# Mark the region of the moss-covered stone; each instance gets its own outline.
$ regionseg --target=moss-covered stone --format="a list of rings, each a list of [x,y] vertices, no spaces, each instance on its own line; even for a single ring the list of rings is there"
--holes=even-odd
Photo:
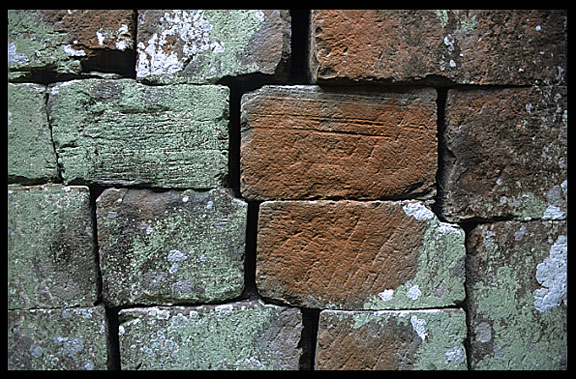
[[[8,370],[105,370],[107,366],[107,323],[104,306],[62,309],[12,310],[8,312]]]
[[[243,264],[247,207],[246,203],[233,197],[224,189],[216,189],[209,192],[181,191],[155,192],[150,190],[106,189],[97,201],[98,236],[104,300],[112,305],[143,304],[168,304],[221,301],[239,296],[244,288]]]
[[[465,313],[460,309],[433,309],[417,311],[344,311],[324,310],[320,314],[316,356],[316,370],[463,370],[467,369],[465,348],[463,344],[466,337],[466,322]]]
[[[469,256],[467,266],[468,270],[467,287],[470,334],[470,346],[471,368],[476,369],[499,369],[542,370],[567,368],[567,231],[565,222],[517,222],[509,221],[477,226],[472,232],[468,241]]]
[[[18,182],[23,183],[37,181],[53,181],[57,176],[57,167],[56,156],[53,145],[46,110],[46,86],[31,84],[16,84],[8,83],[8,182]]]
[[[288,11],[283,10],[145,10],[139,13],[136,74],[138,80],[159,83],[201,83],[214,82],[225,77],[254,73],[287,75],[287,64],[290,54],[290,17]]]
[[[200,189],[215,188],[225,180],[228,164],[228,99],[229,91],[228,87],[211,85],[203,86],[180,85],[166,86],[146,86],[129,79],[117,80],[104,80],[93,79],[64,82],[50,87],[48,109],[53,129],[53,136],[64,183],[97,183],[105,185],[142,185],[169,188],[193,188]]]
[[[301,350],[298,346],[302,329],[302,316],[298,309],[265,304],[259,301],[245,301],[222,305],[191,307],[159,307],[126,309],[119,312],[119,333],[121,364],[123,369],[165,369],[182,370],[187,369],[238,370],[285,369],[297,371]]]
[[[20,187],[8,186],[8,304],[10,309],[31,308],[50,308],[80,306],[92,306],[97,298],[97,265],[92,236],[92,227],[88,188],[80,186],[44,185],[45,186]]]

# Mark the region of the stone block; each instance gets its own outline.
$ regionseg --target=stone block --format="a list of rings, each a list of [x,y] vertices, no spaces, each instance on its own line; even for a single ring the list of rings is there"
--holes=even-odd
[[[111,189],[105,190],[97,200],[98,237],[104,301],[115,306],[134,304],[166,304],[221,301],[239,296],[244,288],[243,264],[247,210],[247,203],[234,198],[222,188],[204,192],[196,192],[192,190],[159,192],[145,189]]]
[[[81,182],[126,186],[137,185],[170,188],[186,188],[205,189],[218,187],[227,175],[228,159],[228,102],[229,88],[222,86],[209,85],[203,86],[182,85],[164,86],[146,86],[129,79],[115,80],[88,79],[65,82],[50,87],[48,108],[53,130],[53,137],[64,183]]]
[[[527,370],[567,369],[567,226],[565,221],[543,221],[522,222],[508,221],[481,225],[473,229],[467,242],[468,257],[467,272],[468,317],[470,330],[470,360],[472,369]]]
[[[56,156],[51,137],[51,133],[46,111],[46,86],[34,84],[18,84],[8,83],[8,178],[9,182],[53,181],[57,176],[57,167]]]
[[[243,96],[241,107],[241,190],[244,198],[256,200],[285,199],[334,198],[376,199],[395,197],[420,196],[434,192],[437,161],[436,92],[432,89],[398,89],[394,92],[353,92],[329,91],[317,86],[266,86]]]
[[[144,10],[139,12],[136,74],[138,80],[157,83],[212,83],[228,76],[235,76],[249,74],[261,74],[287,76],[291,44],[290,14],[286,10]]]
[[[521,220],[540,219],[565,219],[567,195],[567,87],[541,87],[532,88],[449,90],[447,94],[444,138],[447,151],[443,176],[440,180],[441,207],[443,215],[448,221],[457,222],[472,218],[490,219],[507,217]]]
[[[107,331],[108,327],[104,307],[100,306],[63,309],[8,310],[8,370],[107,370]]]
[[[343,311],[325,310],[320,313],[315,368],[319,370],[467,370],[464,342],[466,335],[466,315],[461,309],[431,309],[418,311]]]
[[[37,308],[56,308],[80,306],[91,306],[97,301],[97,262],[93,241],[89,191],[87,187],[80,186],[45,185],[28,187],[8,186],[8,309]]]
[[[429,208],[419,201],[385,202],[332,201],[321,200],[317,201],[268,201],[260,204],[257,247],[256,283],[261,296],[296,306],[326,309],[409,309],[452,306],[464,300],[464,269],[465,257],[464,232],[458,226],[440,222]]]
[[[311,21],[311,59],[312,77],[321,82],[346,80],[357,82],[383,81],[390,83],[399,83],[425,79],[432,80],[440,78],[459,84],[491,84],[504,85],[565,84],[567,68],[567,12],[562,10],[356,10],[313,10]]]
[[[122,368],[130,370],[257,370],[298,370],[301,350],[298,346],[302,329],[302,318],[300,310],[267,304],[257,301],[243,301],[221,305],[205,305],[197,307],[159,307],[124,309],[119,312],[120,325],[119,329],[120,353]]]
[[[85,73],[94,74],[93,70],[110,73],[124,70],[134,56],[128,52],[134,50],[135,24],[132,10],[26,10],[8,10],[8,66],[10,79],[28,78],[35,72],[51,73],[55,75],[70,75],[75,76]],[[109,59],[102,59],[105,55]]]

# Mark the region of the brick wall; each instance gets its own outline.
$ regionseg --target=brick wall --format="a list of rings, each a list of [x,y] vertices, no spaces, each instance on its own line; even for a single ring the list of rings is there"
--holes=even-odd
[[[8,369],[264,369],[299,370],[524,369],[565,369],[567,365],[567,15],[566,11],[472,11],[384,10],[356,11],[8,10]]]

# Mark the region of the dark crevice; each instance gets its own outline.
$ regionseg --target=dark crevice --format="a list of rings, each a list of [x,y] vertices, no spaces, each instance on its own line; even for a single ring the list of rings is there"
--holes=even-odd
[[[121,364],[119,342],[119,320],[118,318],[119,308],[115,308],[105,307],[108,326],[108,334],[107,345],[108,355],[107,366],[108,370],[121,370]]]
[[[300,370],[310,371],[314,369],[316,351],[317,337],[320,309],[301,308],[303,327],[301,335],[301,339],[298,346],[302,349],[302,354],[300,358],[299,365]]]
[[[244,263],[244,289],[241,298],[250,300],[259,298],[255,280],[256,274],[256,260],[258,217],[260,202],[248,202],[248,212],[246,232],[245,254]]]
[[[98,303],[102,302],[102,278],[100,270],[99,246],[98,241],[98,230],[96,208],[96,200],[104,190],[104,187],[97,185],[89,185],[90,203],[90,213],[92,228],[93,254],[95,261],[97,276],[97,291],[98,295],[97,300]]]
[[[297,10],[290,10],[292,33],[291,48],[292,53],[291,62],[290,82],[293,84],[301,84],[310,83],[311,78],[309,64],[309,55],[310,35],[309,31],[310,25],[310,10],[295,9]]]
[[[446,143],[445,134],[446,127],[445,122],[445,110],[448,88],[437,88],[437,137],[438,145],[437,149],[438,159],[438,166],[436,176],[436,193],[435,202],[431,207],[434,212],[441,221],[446,221],[443,215],[443,201],[445,192],[444,183],[446,182],[447,170],[446,166],[449,160],[453,160]]]

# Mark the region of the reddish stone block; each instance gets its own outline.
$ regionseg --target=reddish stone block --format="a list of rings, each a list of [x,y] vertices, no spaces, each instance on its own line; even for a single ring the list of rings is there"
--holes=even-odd
[[[566,87],[553,87],[499,89],[449,90],[446,103],[444,140],[446,144],[445,167],[440,183],[441,207],[444,216],[450,223],[477,217],[487,219],[502,217],[525,220],[536,219],[564,219],[566,215],[567,175],[567,108]]]
[[[312,74],[318,81],[337,80],[365,81],[382,80],[393,82],[410,81],[440,76],[461,84],[531,84],[538,82],[562,84],[566,82],[567,34],[567,15],[565,11],[527,10],[468,10],[464,11],[452,10],[321,10],[312,12],[311,29],[312,36],[311,62]]]
[[[399,89],[394,92],[380,93],[329,92],[315,86],[267,86],[242,97],[241,190],[244,197],[255,200],[329,198],[339,197],[371,199],[428,195],[435,190],[435,178],[437,166],[436,93],[433,89]]]

